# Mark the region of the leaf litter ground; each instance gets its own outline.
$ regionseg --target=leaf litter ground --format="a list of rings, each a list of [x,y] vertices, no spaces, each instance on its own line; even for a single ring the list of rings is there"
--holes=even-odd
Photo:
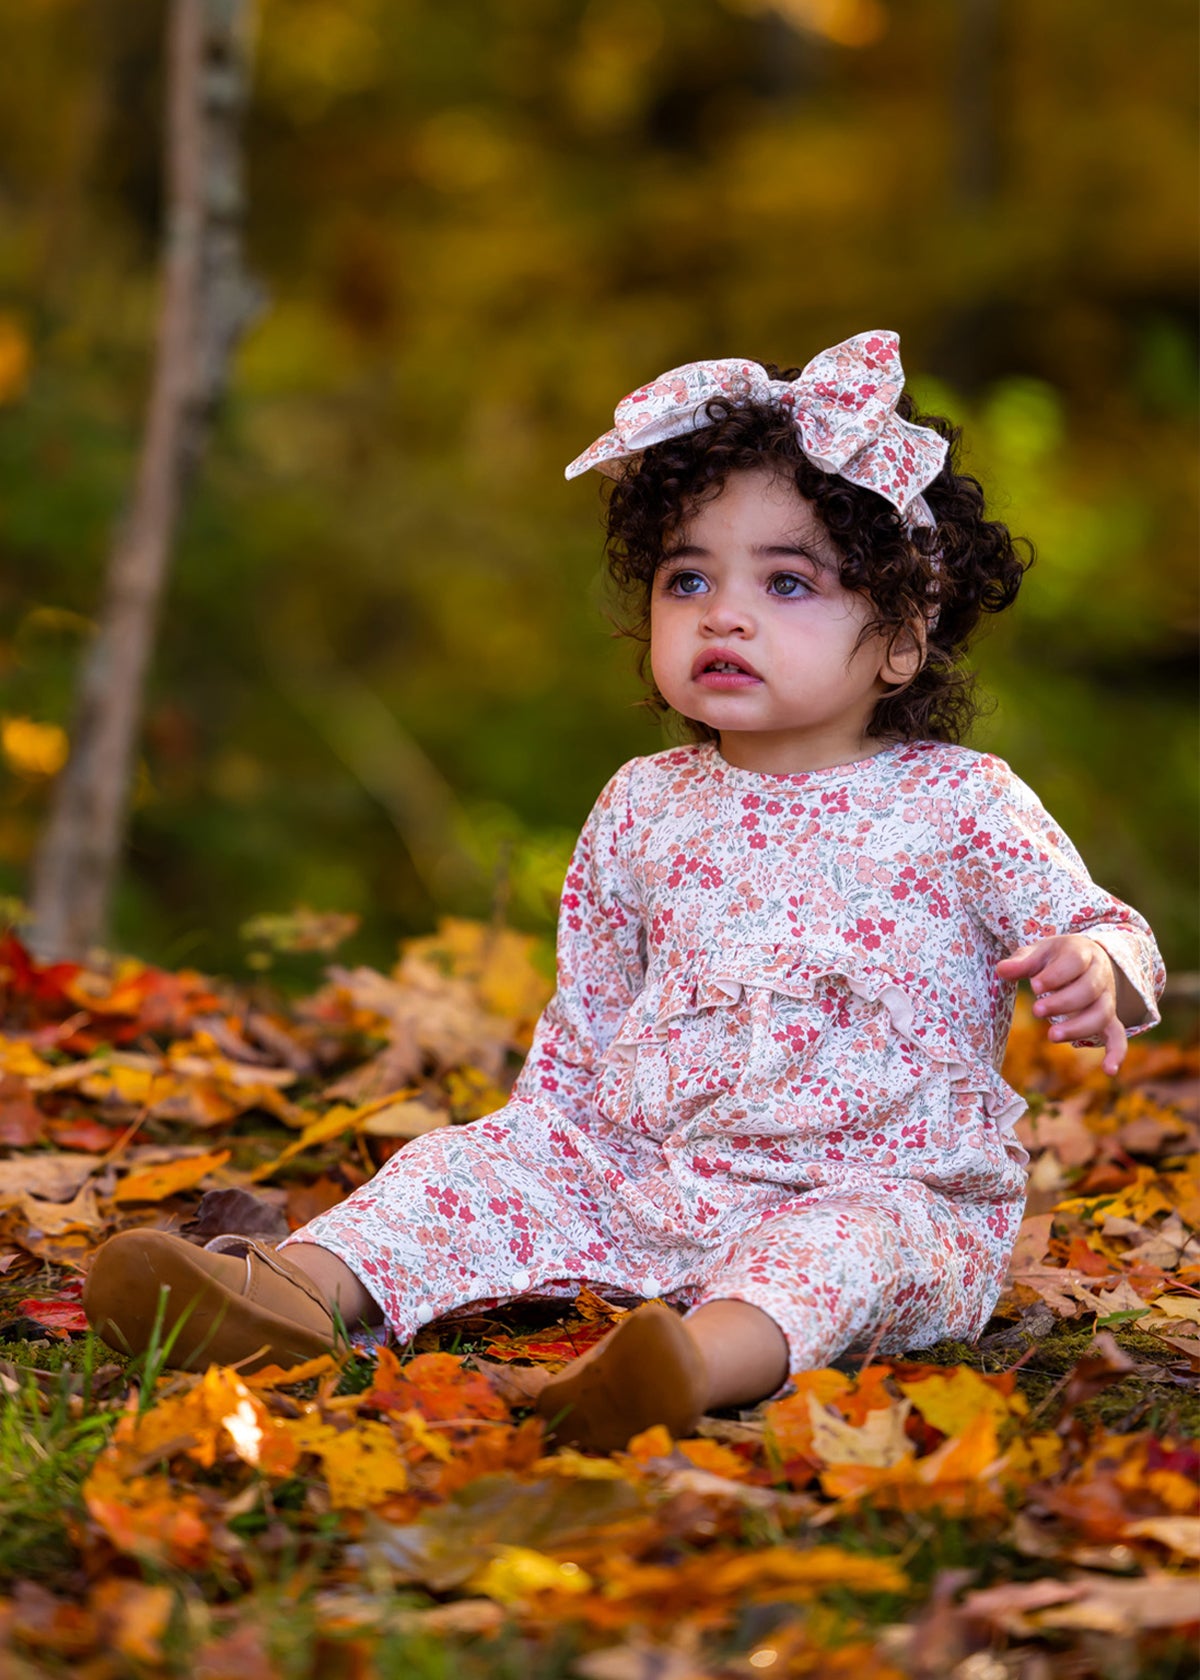
[[[1031,1100],[1021,1131],[1032,1156],[1029,1204],[1006,1290],[983,1338],[804,1374],[786,1399],[705,1419],[689,1441],[652,1429],[609,1458],[550,1448],[530,1405],[546,1375],[599,1339],[623,1309],[596,1296],[430,1326],[410,1348],[359,1347],[287,1372],[170,1374],[157,1355],[126,1363],[88,1335],[78,1299],[89,1255],[113,1231],[137,1225],[173,1230],[199,1243],[230,1229],[271,1242],[341,1199],[416,1135],[476,1118],[501,1104],[547,992],[524,935],[453,919],[405,946],[393,973],[331,967],[321,988],[298,1003],[124,960],[105,969],[36,964],[12,934],[0,947],[0,1676],[73,1675],[98,1680],[165,1674],[248,1680],[578,1676],[580,1680],[746,1680],[755,1675],[987,1680],[1191,1675],[1200,1614],[1196,1423],[1200,1416],[1200,1052],[1195,1045],[1135,1040],[1118,1082],[1098,1071],[1099,1053],[1050,1045],[1027,1013],[1018,1012],[1005,1073]]]

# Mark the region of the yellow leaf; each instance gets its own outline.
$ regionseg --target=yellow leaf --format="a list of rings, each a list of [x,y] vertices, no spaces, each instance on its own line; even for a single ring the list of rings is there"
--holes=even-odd
[[[1059,1204],[1058,1212],[1077,1212],[1098,1224],[1109,1218],[1130,1218],[1144,1225],[1158,1213],[1173,1211],[1174,1205],[1164,1193],[1164,1175],[1160,1175],[1153,1166],[1138,1166],[1133,1182],[1115,1195],[1105,1194],[1100,1196],[1068,1199]]]
[[[913,1445],[906,1437],[904,1425],[911,1405],[907,1400],[869,1412],[863,1424],[856,1427],[821,1406],[814,1395],[809,1395],[809,1404],[813,1454],[819,1462],[828,1465],[859,1465],[881,1467],[896,1465],[913,1454]]]
[[[57,725],[36,722],[27,718],[9,717],[0,722],[0,750],[14,773],[29,778],[54,776],[65,764],[70,749],[65,731]],[[0,401],[3,401],[3,353],[2,324],[0,324]]]
[[[1186,1320],[1200,1325],[1200,1297],[1175,1294],[1164,1294],[1155,1298],[1151,1305],[1153,1315],[1160,1315],[1162,1319],[1175,1321]],[[1160,1324],[1160,1320],[1152,1316],[1149,1321],[1143,1320],[1142,1327],[1154,1328]]]
[[[1043,1432],[1012,1442],[1004,1458],[1012,1479],[1022,1482],[1042,1481],[1057,1473],[1063,1454],[1063,1442],[1058,1435]]]
[[[611,1458],[587,1456],[573,1448],[567,1447],[559,1450],[556,1454],[536,1460],[532,1468],[535,1472],[558,1475],[567,1478],[583,1480],[623,1480],[626,1475],[626,1467]]]
[[[337,1363],[331,1354],[323,1354],[297,1365],[285,1368],[274,1364],[261,1367],[244,1377],[247,1386],[256,1391],[295,1384],[306,1381],[335,1369]]]
[[[250,1182],[258,1182],[270,1177],[283,1165],[315,1144],[323,1143],[356,1129],[364,1112],[360,1109],[338,1105],[304,1128],[299,1137],[284,1149],[277,1157],[254,1170],[250,1177]]]
[[[833,1368],[800,1373],[793,1379],[796,1392],[782,1400],[768,1404],[765,1414],[765,1423],[768,1435],[783,1462],[796,1457],[810,1457],[812,1452],[812,1416],[809,1406],[810,1395],[824,1406],[850,1391],[853,1385],[851,1378]]]
[[[867,1496],[882,1509],[921,1510],[939,1506],[950,1514],[971,1515],[998,1510],[1002,1504],[996,1484],[1006,1462],[999,1458],[995,1421],[989,1412],[979,1411],[960,1434],[950,1438],[925,1458],[911,1457],[886,1466],[857,1463],[835,1464],[821,1473],[823,1491],[835,1498],[857,1499]]]
[[[0,1035],[0,1071],[28,1079],[33,1079],[50,1071],[50,1064],[42,1060],[26,1042]]]
[[[293,1470],[299,1454],[283,1423],[273,1417],[234,1370],[212,1365],[188,1391],[163,1399],[139,1417],[131,1413],[122,1418],[104,1456],[121,1465],[186,1455],[208,1469],[227,1451],[270,1474],[287,1475]]]
[[[79,1088],[84,1095],[98,1101],[112,1099],[138,1107],[146,1106],[157,1100],[175,1085],[175,1081],[160,1071],[114,1063],[89,1074],[79,1082]]]
[[[394,1435],[385,1424],[367,1419],[342,1432],[310,1415],[284,1425],[296,1446],[319,1457],[333,1507],[340,1509],[365,1510],[408,1488],[407,1470]]]
[[[1023,1398],[1017,1391],[1007,1396],[983,1376],[968,1367],[959,1367],[925,1376],[910,1382],[899,1381],[897,1385],[925,1420],[946,1436],[959,1435],[980,1411],[989,1413],[998,1427],[1028,1411]]]
[[[453,1448],[446,1435],[431,1429],[420,1411],[414,1408],[402,1412],[391,1414],[407,1428],[411,1440],[426,1450],[433,1457],[442,1462],[449,1462],[453,1456]]]
[[[436,935],[404,942],[405,957],[445,965],[453,975],[473,982],[484,1008],[508,1020],[533,1019],[540,1013],[554,988],[530,960],[538,940],[511,929],[449,916],[440,920]]]
[[[182,1190],[193,1188],[212,1172],[225,1164],[230,1158],[230,1150],[221,1150],[211,1153],[192,1156],[148,1167],[130,1174],[121,1181],[113,1192],[112,1200],[117,1203],[144,1201],[159,1201]]]
[[[1187,1516],[1183,1517],[1162,1517],[1141,1519],[1126,1524],[1122,1532],[1125,1537],[1147,1538],[1162,1544],[1176,1554],[1184,1558],[1200,1559],[1200,1517]]]
[[[390,1101],[375,1108],[363,1120],[360,1129],[365,1133],[372,1136],[412,1139],[449,1124],[451,1119],[447,1113],[419,1100]]]
[[[544,1592],[579,1594],[591,1591],[592,1581],[585,1571],[572,1562],[560,1562],[532,1549],[511,1545],[496,1545],[492,1559],[470,1582],[471,1589],[503,1604],[516,1604]]]
[[[708,1577],[714,1596],[733,1594],[747,1587],[755,1589],[757,1596],[771,1596],[774,1589],[788,1585],[819,1588],[828,1584],[869,1591],[902,1592],[909,1586],[907,1576],[893,1561],[852,1553],[835,1546],[816,1546],[805,1550],[784,1546],[775,1546],[741,1553],[715,1566]]]

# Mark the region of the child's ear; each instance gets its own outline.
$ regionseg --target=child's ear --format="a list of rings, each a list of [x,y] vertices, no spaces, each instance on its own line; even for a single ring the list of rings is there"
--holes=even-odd
[[[905,686],[912,682],[924,666],[926,655],[925,623],[913,623],[895,632],[890,642],[885,646],[879,674],[880,680],[891,685]]]

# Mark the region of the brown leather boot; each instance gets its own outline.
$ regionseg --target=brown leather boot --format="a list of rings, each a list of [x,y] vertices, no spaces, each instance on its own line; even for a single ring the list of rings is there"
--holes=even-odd
[[[605,1339],[549,1380],[536,1401],[537,1412],[550,1423],[553,1440],[603,1453],[623,1449],[632,1436],[656,1424],[664,1425],[675,1439],[691,1434],[703,1412],[707,1388],[703,1357],[680,1316],[659,1302],[648,1302],[628,1313]]]
[[[85,1280],[82,1303],[90,1324],[107,1344],[122,1353],[142,1354],[149,1346],[162,1291],[167,1291],[159,1330],[160,1342],[174,1335],[165,1359],[167,1366],[188,1370],[204,1369],[208,1364],[236,1364],[248,1372],[272,1363],[287,1368],[331,1350],[335,1339],[332,1309],[314,1283],[285,1257],[252,1240],[237,1239],[238,1253],[213,1252],[158,1230],[132,1230],[115,1235],[98,1250]]]

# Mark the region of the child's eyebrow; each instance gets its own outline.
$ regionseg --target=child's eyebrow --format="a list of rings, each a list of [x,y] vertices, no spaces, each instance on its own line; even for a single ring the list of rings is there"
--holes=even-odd
[[[835,562],[822,556],[800,538],[791,539],[786,538],[778,542],[752,545],[749,552],[755,559],[772,560],[787,560],[799,557],[809,560],[819,573],[826,574],[837,570]],[[711,551],[698,544],[687,542],[664,550],[662,558],[663,563],[677,561],[681,559],[711,559]]]

